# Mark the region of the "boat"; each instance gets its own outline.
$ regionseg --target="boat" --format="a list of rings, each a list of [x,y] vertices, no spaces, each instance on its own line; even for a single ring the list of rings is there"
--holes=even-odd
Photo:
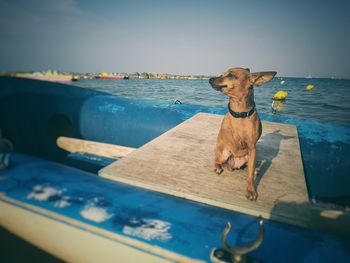
[[[102,72],[95,76],[96,79],[103,79],[120,80],[129,79],[129,77],[125,75],[111,74],[106,72]]]
[[[54,82],[63,83],[68,83],[72,81],[76,81],[79,79],[70,74],[63,74],[59,73],[56,71],[49,71],[51,70],[44,72],[24,73],[16,73],[15,76],[21,78],[26,78],[38,80]]]
[[[227,109],[185,104],[172,104],[149,100],[134,100],[64,84],[20,78],[0,77],[0,104],[1,154],[10,161],[0,172],[0,223],[2,227],[34,245],[64,261],[77,262],[241,262],[328,262],[334,261],[349,262],[350,235],[348,211],[344,207],[349,204],[349,195],[340,191],[329,194],[330,185],[342,185],[347,180],[349,131],[347,127],[273,115],[260,114],[266,129],[281,127],[280,133],[273,132],[261,142],[269,147],[273,138],[278,138],[288,145],[292,140],[298,144],[286,150],[279,148],[265,152],[266,156],[283,152],[287,157],[294,153],[299,155],[298,167],[292,167],[292,172],[297,172],[308,199],[303,203],[293,201],[296,197],[291,193],[289,201],[276,203],[270,211],[259,210],[260,202],[241,201],[234,204],[204,197],[196,192],[190,194],[175,185],[158,186],[152,183],[146,185],[142,178],[150,178],[158,172],[162,163],[170,175],[181,168],[181,155],[189,156],[184,147],[203,149],[207,143],[206,137],[215,138],[215,126],[219,124]],[[150,153],[165,150],[169,152],[179,152],[179,159],[166,159],[163,153],[155,158]],[[188,191],[200,191],[208,181],[189,183]],[[138,180],[123,176],[129,168],[137,169],[141,176]],[[288,168],[288,162],[274,164],[282,168],[274,173],[281,174]],[[186,185],[186,177],[203,175],[191,171],[181,178]],[[223,180],[231,180],[229,175],[222,179],[213,176],[218,184]],[[333,174],[337,175],[338,181],[327,182]],[[184,164],[197,170],[196,163]],[[150,165],[141,167],[140,163],[145,161]],[[261,177],[261,188],[267,178]],[[191,154],[196,160],[203,161],[195,154]],[[304,172],[307,176],[308,190],[305,183]],[[293,183],[293,177],[285,178],[289,182]],[[228,192],[228,196],[234,197],[236,193]],[[297,219],[293,214],[303,215]],[[270,168],[263,164],[265,171]],[[230,186],[222,183],[220,187]],[[167,183],[174,179],[170,176]]]

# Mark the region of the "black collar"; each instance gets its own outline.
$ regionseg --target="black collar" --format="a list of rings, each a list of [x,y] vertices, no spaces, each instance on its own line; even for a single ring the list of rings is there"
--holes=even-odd
[[[231,115],[235,118],[243,118],[250,117],[255,111],[255,103],[253,103],[253,106],[251,110],[247,112],[236,112],[232,111],[230,107],[230,103],[228,103],[228,109]]]

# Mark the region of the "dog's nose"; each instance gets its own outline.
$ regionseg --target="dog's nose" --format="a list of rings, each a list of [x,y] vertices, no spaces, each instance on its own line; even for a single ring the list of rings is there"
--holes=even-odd
[[[213,77],[209,79],[209,83],[212,83],[215,79],[215,77]]]

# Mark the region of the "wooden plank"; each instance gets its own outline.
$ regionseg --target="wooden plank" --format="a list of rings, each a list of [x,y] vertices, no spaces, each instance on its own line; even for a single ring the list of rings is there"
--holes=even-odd
[[[295,126],[268,122],[263,122],[263,133],[257,145],[257,176],[256,180],[258,195],[258,199],[255,203],[245,198],[247,170],[237,170],[233,172],[224,171],[222,175],[218,176],[213,171],[214,150],[217,136],[223,116],[200,113],[131,153],[126,157],[100,170],[99,175],[114,180],[153,190],[244,213],[298,225],[310,227],[314,225],[315,215],[311,210],[304,175],[297,130]]]
[[[97,142],[66,137],[59,137],[57,140],[57,145],[61,148],[69,152],[80,152],[98,155],[111,158],[119,158],[124,157],[135,150],[135,148],[132,148],[123,146],[104,143]]]

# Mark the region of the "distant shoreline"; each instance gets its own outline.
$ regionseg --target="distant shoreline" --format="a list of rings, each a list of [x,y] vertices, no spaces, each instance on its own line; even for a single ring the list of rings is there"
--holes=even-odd
[[[159,73],[149,73],[145,72],[139,73],[140,72],[128,73],[115,73],[117,72],[109,73],[104,72],[102,73],[87,73],[65,72],[61,72],[53,71],[54,75],[67,76],[73,76],[76,78],[87,79],[98,78],[102,74],[106,75],[107,74],[111,76],[117,77],[119,76],[124,78],[145,79],[168,79],[191,80],[195,80],[200,79],[207,80],[213,76],[201,75],[183,75],[179,74]],[[46,74],[48,72],[52,73],[50,70],[49,71],[37,72],[0,72],[0,76],[4,76],[19,77],[25,74],[26,75]]]
[[[166,79],[189,80],[208,80],[212,77],[215,77],[215,75],[193,75],[187,74],[185,75],[181,74],[159,73],[149,73],[145,72],[139,73],[140,72],[128,73],[122,72],[120,73],[116,72],[107,73],[111,76],[118,77],[118,76],[127,79]],[[52,73],[56,74],[60,76],[70,76],[76,79],[93,79],[97,77],[103,73],[89,73],[67,72],[61,72],[53,71],[47,70],[49,71],[26,71],[28,72],[22,71],[14,71],[0,72],[0,77],[2,76],[19,77],[24,74],[26,75],[35,74],[39,74]],[[299,76],[301,77],[293,76],[277,76],[278,79],[289,78],[303,78],[312,80],[313,79],[323,79],[346,80],[350,80],[350,78],[322,77],[313,77],[309,76]]]

